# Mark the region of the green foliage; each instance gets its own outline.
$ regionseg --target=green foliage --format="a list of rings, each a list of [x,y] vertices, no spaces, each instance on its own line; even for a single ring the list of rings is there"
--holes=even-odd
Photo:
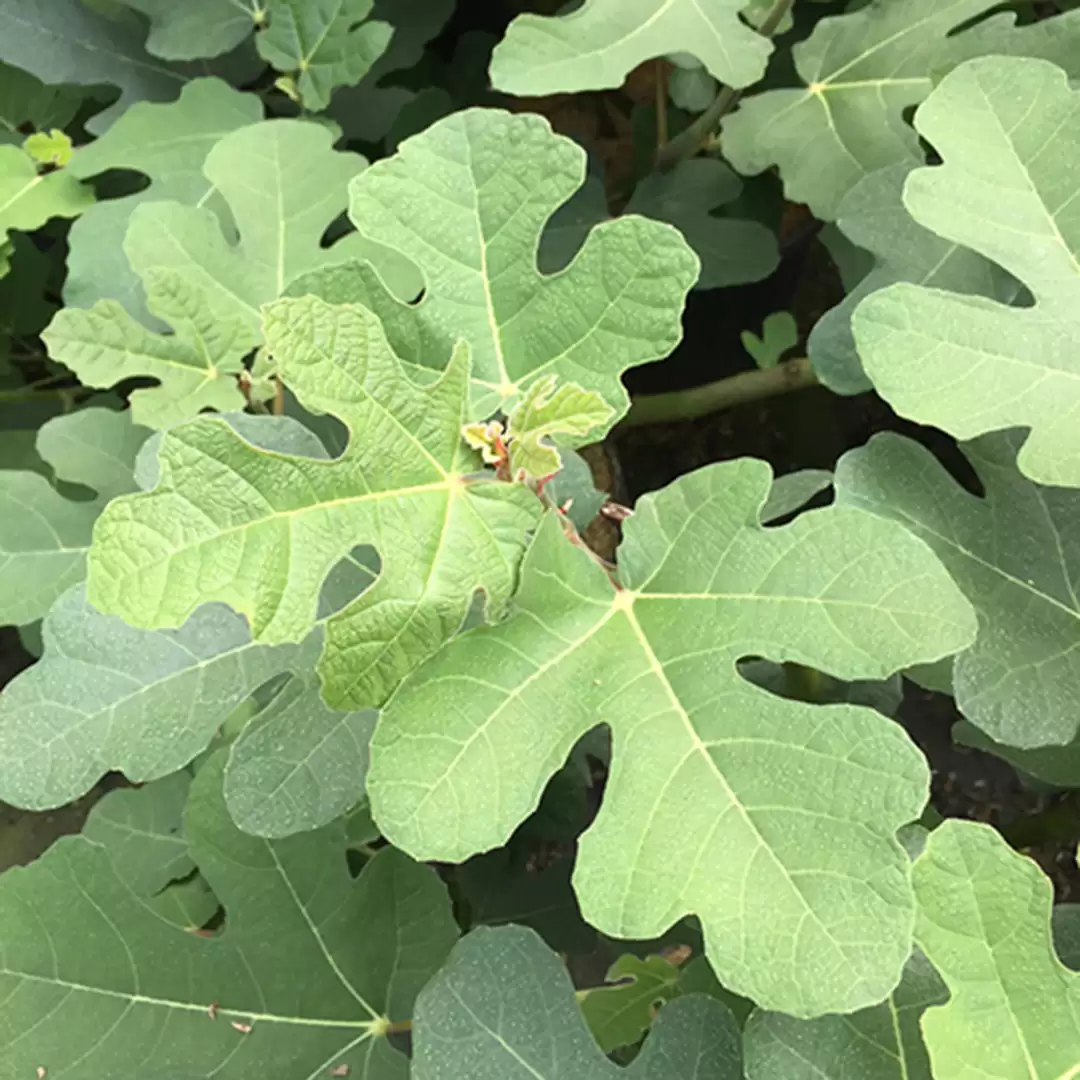
[[[1080,753],[1080,436],[1080,8],[1074,3],[757,0],[506,0],[0,0],[0,1080],[317,1080],[1075,1080],[1080,1074],[1080,914],[1074,896]]]
[[[949,821],[931,834],[926,850],[915,865],[914,880],[920,902],[917,941],[943,977],[951,997],[948,1003],[929,1010],[921,1022],[935,1077],[950,1080],[977,1072],[1001,1080],[1026,1076],[1052,1079],[1074,1075],[1080,1058],[1080,1026],[1077,1003],[1080,992],[1080,976],[1068,970],[1056,956],[1050,932],[1051,884],[1032,861],[1012,851],[993,829],[974,823]]]
[[[373,741],[369,788],[374,814],[388,839],[419,858],[456,861],[502,843],[536,804],[544,784],[578,738],[600,722],[612,726],[615,764],[600,814],[580,843],[574,884],[587,920],[614,937],[656,938],[681,914],[698,914],[717,975],[730,988],[795,1015],[856,1008],[887,994],[908,954],[911,901],[899,870],[907,858],[891,836],[899,825],[918,816],[926,796],[925,766],[896,728],[872,711],[850,706],[828,712],[766,695],[739,677],[734,662],[747,652],[822,668],[847,679],[886,675],[904,665],[954,651],[974,638],[974,618],[967,604],[924,544],[864,513],[831,508],[804,515],[782,530],[762,530],[755,521],[769,488],[769,470],[759,462],[743,461],[698,471],[642,502],[626,526],[619,586],[565,537],[553,516],[543,522],[526,556],[514,615],[501,625],[461,635],[404,682],[384,712]],[[438,704],[466,693],[476,703],[447,729]],[[808,966],[774,963],[797,948]],[[815,773],[828,767],[835,781],[823,791]],[[875,925],[873,951],[866,950],[862,924]],[[851,745],[862,746],[857,769],[846,758]],[[784,625],[783,643],[765,627]],[[918,641],[904,625],[919,626]]]
[[[935,77],[967,58],[995,52],[1069,62],[1074,77],[1080,77],[1080,16],[1071,13],[1032,27],[1015,28],[1015,15],[1003,13],[958,33],[961,27],[996,7],[994,0],[873,0],[846,13],[820,19],[809,38],[791,49],[803,89],[775,89],[746,97],[724,124],[724,151],[738,170],[753,174],[777,164],[789,198],[808,204],[821,219],[835,220],[841,199],[866,175],[891,164],[921,162],[917,134],[903,121],[904,110],[923,100],[935,86]]]
[[[1080,214],[1067,193],[1080,148],[1080,93],[1071,90],[1064,71],[1044,61],[986,58],[975,60],[950,75],[917,114],[916,125],[945,161],[941,166],[915,170],[906,182],[904,200],[910,213],[921,225],[994,261],[1028,287],[1035,303],[1018,309],[985,299],[955,296],[918,285],[897,284],[864,299],[853,316],[854,335],[866,369],[878,392],[903,415],[936,425],[962,439],[1010,427],[1027,426],[1031,431],[1018,456],[1019,470],[1038,483],[1080,486],[1080,438],[1076,424],[1077,320],[1080,309]]]
[[[724,0],[705,6],[694,0],[589,0],[570,13],[553,17],[522,15],[513,22],[492,56],[491,75],[495,89],[522,96],[619,87],[630,70],[649,58],[686,51],[699,59],[713,76],[738,88],[754,82],[763,74],[770,51],[769,43],[740,21],[738,14],[746,0]]]

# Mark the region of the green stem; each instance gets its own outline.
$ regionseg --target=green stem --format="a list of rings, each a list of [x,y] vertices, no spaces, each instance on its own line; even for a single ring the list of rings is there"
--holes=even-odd
[[[747,371],[701,386],[685,390],[653,395],[644,395],[634,398],[629,412],[619,426],[628,427],[690,420],[742,404],[800,390],[815,385],[817,381],[808,358],[801,357],[780,363],[771,368]]]
[[[721,88],[717,97],[709,108],[681,133],[658,150],[655,165],[658,172],[663,173],[671,171],[681,162],[694,156],[709,139],[716,129],[720,121],[735,105],[743,92],[726,86]],[[758,33],[767,38],[771,38],[784,18],[792,8],[794,0],[776,0],[758,28]]]

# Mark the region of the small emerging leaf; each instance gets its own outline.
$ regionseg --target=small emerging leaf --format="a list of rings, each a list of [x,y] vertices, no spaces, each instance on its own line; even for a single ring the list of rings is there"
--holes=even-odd
[[[776,366],[788,350],[794,347],[798,340],[798,328],[793,315],[786,311],[772,313],[765,318],[761,337],[749,330],[741,332],[741,341],[744,348],[760,369],[765,369]]]
[[[24,150],[36,161],[41,164],[64,167],[70,162],[73,152],[73,145],[69,136],[61,130],[53,129],[48,132],[40,131],[28,136],[23,145]]]
[[[584,390],[575,384],[556,386],[556,376],[547,376],[533,382],[509,415],[507,429],[511,475],[538,479],[551,476],[561,469],[560,453],[549,441],[560,435],[584,436],[608,423],[614,411],[597,393]]]

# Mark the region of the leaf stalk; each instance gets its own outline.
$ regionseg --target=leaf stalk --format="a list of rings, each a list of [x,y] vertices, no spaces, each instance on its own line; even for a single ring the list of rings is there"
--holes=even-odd
[[[739,101],[743,91],[723,86],[711,106],[676,137],[659,148],[655,162],[656,171],[663,173],[669,172],[682,162],[696,155],[711,139],[720,121]],[[792,7],[794,0],[776,0],[757,30],[764,37],[771,38]]]

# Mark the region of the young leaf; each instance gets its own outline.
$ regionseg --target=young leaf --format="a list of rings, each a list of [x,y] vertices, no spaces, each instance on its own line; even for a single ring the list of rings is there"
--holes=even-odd
[[[765,317],[760,338],[754,331],[744,330],[741,335],[741,344],[760,369],[766,369],[777,365],[785,353],[798,343],[798,327],[794,317],[789,311],[778,311]]]
[[[992,57],[970,62],[949,75],[916,114],[916,127],[944,158],[944,165],[914,170],[905,186],[905,204],[918,223],[993,260],[1029,287],[1035,305],[1016,309],[978,297],[959,296],[910,284],[896,284],[861,301],[851,324],[863,363],[877,390],[900,414],[939,427],[962,439],[1013,426],[1032,429],[1017,458],[1021,472],[1038,483],[1080,486],[1080,395],[1077,391],[1080,362],[1075,345],[1080,328],[1080,204],[1064,196],[1080,151],[1080,92],[1071,90],[1064,71],[1042,61]]]
[[[623,954],[605,975],[607,985],[585,990],[580,997],[582,1012],[592,1034],[605,1053],[636,1043],[648,1030],[661,1006],[668,1004],[678,996],[679,969],[662,956],[654,955],[640,958],[632,954]]]
[[[839,206],[837,223],[845,236],[859,247],[873,253],[876,261],[872,271],[848,292],[844,300],[818,320],[810,334],[807,349],[816,374],[825,385],[839,394],[858,394],[873,388],[859,359],[851,329],[852,313],[863,298],[898,281],[994,299],[1006,304],[1014,302],[1020,289],[1019,283],[987,259],[959,244],[949,242],[915,222],[906,209],[902,197],[905,179],[911,171],[907,163],[879,170],[864,177],[851,188]]]
[[[551,439],[561,435],[584,436],[608,423],[613,411],[598,394],[585,391],[572,384],[556,387],[556,376],[550,375],[533,382],[509,415],[506,434],[509,441],[509,459],[511,474],[516,477],[521,473],[535,479],[552,476],[560,470],[562,463],[559,451],[551,444]]]
[[[1080,583],[1080,553],[1075,542],[1080,518],[1080,492],[1036,486],[1019,473],[1014,462],[1024,436],[1016,431],[985,436],[962,447],[986,490],[984,499],[965,492],[923,446],[891,433],[877,434],[867,446],[847,453],[837,466],[837,500],[902,523],[933,548],[980,616],[979,636],[972,647],[955,658],[953,684],[957,703],[965,717],[997,741],[1024,749],[1070,742],[1080,730],[1074,690],[1080,677],[1080,605],[1075,594]]]
[[[216,190],[214,181],[203,173],[203,165],[210,150],[226,134],[262,120],[262,102],[253,94],[242,94],[217,78],[200,78],[184,86],[177,101],[168,104],[136,103],[101,137],[77,149],[68,171],[84,181],[114,169],[136,170],[149,180],[145,189],[114,199],[105,199],[90,207],[74,224],[69,235],[68,275],[63,289],[66,304],[84,308],[103,298],[119,301],[131,315],[152,326],[153,322],[146,310],[140,282],[122,247],[134,209],[144,202],[171,201],[189,206],[204,205],[226,223],[231,221],[227,204]],[[167,0],[170,11],[183,12],[190,6]]]
[[[573,988],[565,968],[534,932],[517,927],[475,929],[454,948],[446,965],[422,991],[416,1005],[412,1080],[435,1080],[448,1076],[482,1080],[738,1080],[742,1075],[739,1032],[730,1011],[718,1001],[703,996],[679,1000],[661,1010],[640,1056],[625,1070],[609,1062],[590,1035],[575,1002]]]
[[[702,469],[641,500],[624,527],[620,589],[587,553],[567,542],[554,515],[544,519],[527,554],[514,613],[505,623],[459,636],[402,684],[384,711],[374,737],[368,787],[375,819],[388,839],[419,857],[454,861],[499,845],[536,805],[544,785],[582,734],[603,722],[614,732],[613,767],[598,818],[580,840],[575,885],[585,918],[609,936],[653,940],[685,913],[700,916],[711,962],[723,984],[770,1007],[802,1016],[854,1009],[879,1001],[895,986],[910,949],[912,906],[905,854],[894,838],[897,827],[919,816],[927,791],[926,763],[900,729],[874,711],[852,706],[816,707],[775,697],[739,677],[735,662],[747,655],[794,661],[849,679],[886,676],[907,664],[958,650],[975,638],[975,615],[930,550],[900,527],[846,507],[811,511],[784,528],[763,529],[756,523],[769,488],[769,466],[747,459]]]
[[[42,173],[33,157],[22,148],[14,146],[0,146],[0,243],[6,240],[11,230],[33,231],[55,217],[76,217],[95,201],[92,189],[80,183],[65,168]]]
[[[23,149],[37,162],[42,165],[64,168],[69,164],[73,151],[73,145],[69,136],[61,130],[55,128],[50,131],[38,131],[28,136],[23,143]]]
[[[958,1080],[975,1075],[992,1080],[1063,1080],[1075,1075],[1080,1056],[1080,976],[1068,970],[1056,957],[1051,937],[1052,885],[1033,861],[1013,851],[991,826],[951,819],[930,834],[925,852],[914,864],[914,880],[918,904],[917,940],[948,986],[950,1001],[923,1014],[922,1026],[935,1080]]]
[[[518,393],[546,374],[601,395],[621,416],[629,402],[619,375],[629,368],[667,355],[680,339],[682,304],[699,271],[698,259],[672,227],[637,217],[623,217],[595,228],[574,262],[561,273],[543,276],[536,267],[536,249],[546,221],[583,183],[586,160],[583,149],[555,133],[541,116],[472,108],[455,114],[401,144],[397,154],[372,166],[352,182],[350,215],[360,232],[370,240],[398,250],[422,270],[425,291],[418,303],[407,306],[389,296],[373,269],[361,266],[296,283],[293,293],[310,292],[330,300],[362,302],[378,314],[398,355],[424,367],[443,370],[459,338],[470,343],[475,385],[472,420],[512,407]]]
[[[742,22],[738,16],[747,0],[717,0],[706,6],[695,0],[587,0],[570,14],[556,16],[518,15],[493,53],[490,71],[492,85],[501,92],[528,97],[621,87],[628,73],[646,60],[672,53],[688,53],[697,58],[716,79],[738,89],[753,83],[762,77],[773,45]]]
[[[245,728],[231,749],[225,775],[225,799],[235,823],[246,832],[272,839],[326,826],[362,801],[364,795],[369,743],[377,715],[371,710],[359,712],[334,712],[323,703],[317,680],[293,679],[275,700]]]
[[[315,112],[325,109],[335,88],[356,83],[365,76],[389,45],[394,30],[388,24],[368,19],[373,7],[373,0],[334,0],[330,3],[313,4],[308,0],[268,0],[269,26],[257,36],[259,54],[279,71],[293,73],[303,107]]]
[[[130,105],[139,100],[166,101],[176,98],[187,78],[179,71],[146,55],[142,40],[143,36],[129,21],[110,19],[94,11],[79,0],[19,0],[0,9],[0,60],[28,71],[47,84],[66,83],[87,86],[103,84],[120,87],[120,99],[107,110],[94,116],[86,127],[99,135]]]
[[[942,73],[969,57],[992,53],[1057,57],[1072,55],[1073,75],[1080,75],[1080,13],[1069,13],[1033,26],[1015,28],[1015,14],[1000,14],[975,29],[957,29],[997,6],[994,0],[876,0],[844,14],[820,18],[808,39],[792,48],[796,70],[806,88],[769,90],[743,99],[738,110],[723,120],[724,155],[742,173],[755,174],[777,164],[789,199],[808,204],[819,219],[835,220],[842,197],[866,174],[892,164],[922,162],[917,136],[904,121],[904,111],[926,98]]]
[[[26,624],[42,617],[56,598],[84,577],[93,524],[109,500],[137,489],[133,477],[135,456],[149,432],[133,424],[129,413],[100,408],[90,408],[52,419],[40,428],[36,442],[40,456],[54,471],[58,479],[90,488],[97,497],[79,502],[62,494],[42,474],[26,471],[0,471],[0,624]]]
[[[113,502],[96,528],[89,596],[96,607],[142,627],[179,626],[200,604],[220,599],[248,617],[256,639],[267,644],[301,640],[314,625],[319,590],[332,568],[358,543],[372,543],[383,561],[377,584],[328,621],[326,652],[319,666],[327,702],[336,707],[357,709],[381,704],[403,675],[459,629],[477,588],[486,592],[491,611],[500,612],[512,589],[526,530],[536,521],[540,503],[526,487],[498,482],[489,475],[465,476],[480,465],[459,437],[468,405],[468,353],[460,348],[440,380],[421,389],[409,380],[375,317],[360,307],[333,307],[312,297],[269,304],[265,310],[267,342],[285,380],[307,410],[338,416],[352,432],[349,447],[331,462],[268,452],[251,445],[220,418],[202,418],[166,432],[159,451],[160,481],[154,491]]]
[[[668,173],[647,175],[636,187],[623,212],[665,222],[679,229],[701,261],[701,271],[695,289],[710,289],[762,280],[776,269],[779,257],[775,235],[761,223],[713,213],[738,198],[743,188],[740,178],[722,161],[709,158],[697,158],[682,163]],[[539,265],[546,273],[563,269],[572,259],[594,226],[610,218],[602,178],[591,174],[577,194],[550,219],[541,242]]]
[[[439,34],[454,12],[454,0],[375,0],[371,18],[392,26],[393,32],[389,46],[374,63],[366,76],[355,87],[343,87],[334,94],[327,112],[342,128],[347,137],[367,143],[380,143],[387,135],[403,107],[417,98],[416,92],[400,85],[383,85],[392,76],[419,63],[424,53],[424,46]]]
[[[932,1080],[930,1063],[918,1023],[928,1007],[943,1004],[949,997],[944,985],[926,958],[917,949],[908,961],[901,982],[885,1002],[850,1015],[801,1020],[778,1013],[755,1012],[748,1021],[744,1034],[747,1080]]]
[[[10,1076],[32,1076],[39,1065],[75,1080],[128,1076],[148,1062],[166,1063],[172,1075],[242,1080],[255,1076],[319,1077],[341,1064],[360,1080],[405,1080],[409,1064],[385,1039],[387,1021],[409,1019],[417,992],[443,962],[457,934],[446,893],[435,873],[388,849],[371,860],[356,881],[348,874],[343,823],[290,840],[271,843],[245,835],[231,823],[221,795],[220,756],[201,768],[194,782],[184,825],[192,857],[225,908],[225,930],[209,940],[168,925],[121,880],[104,849],[79,836],[60,841],[32,866],[0,877],[0,925],[4,926],[5,949],[0,961],[0,1047]]]
[[[0,698],[0,799],[28,809],[49,809],[84,795],[107,771],[118,770],[136,783],[156,779],[182,768],[204,749],[233,708],[267,680],[284,671],[308,669],[320,653],[322,634],[318,630],[306,645],[270,647],[253,642],[242,617],[219,605],[202,607],[177,631],[134,630],[119,618],[100,614],[87,603],[81,585],[62,596],[45,617],[42,661],[13,678]]]

